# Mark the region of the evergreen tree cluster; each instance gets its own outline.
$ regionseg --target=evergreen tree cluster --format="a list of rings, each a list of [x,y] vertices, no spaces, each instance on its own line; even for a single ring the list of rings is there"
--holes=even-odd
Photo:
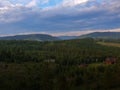
[[[116,47],[107,46],[103,46],[96,43],[97,41],[90,38],[85,39],[74,40],[60,41],[42,42],[32,41],[0,41],[0,90],[120,90],[120,59],[120,48]],[[108,65],[104,64],[104,62],[107,57],[116,57],[117,61],[117,63],[112,65]]]

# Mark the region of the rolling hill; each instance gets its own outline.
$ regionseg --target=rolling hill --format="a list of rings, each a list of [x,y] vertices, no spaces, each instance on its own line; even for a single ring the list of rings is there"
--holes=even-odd
[[[94,33],[86,34],[87,35],[82,35],[78,38],[89,38],[102,39],[120,39],[120,32],[95,32]]]
[[[42,41],[52,41],[61,40],[58,38],[50,35],[44,34],[30,34],[26,35],[20,35],[12,36],[0,37],[0,40],[29,40]]]

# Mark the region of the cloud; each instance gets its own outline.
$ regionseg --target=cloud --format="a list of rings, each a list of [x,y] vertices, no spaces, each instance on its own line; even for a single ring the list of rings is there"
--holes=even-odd
[[[30,32],[38,32],[55,33],[68,32],[71,35],[74,34],[73,32],[85,32],[89,30],[91,31],[98,30],[102,31],[111,29],[113,30],[119,28],[120,28],[120,4],[120,0],[110,0],[65,0],[63,2],[56,4],[58,5],[46,7],[41,9],[38,3],[43,4],[51,3],[50,2],[50,0],[39,0],[41,2],[38,2],[38,0],[27,0],[27,1],[20,3],[20,0],[18,0],[15,2],[14,3],[9,1],[10,0],[0,0],[0,25],[1,31],[0,29],[1,34],[7,34],[14,33],[14,34]],[[69,32],[71,32],[73,33],[71,34]]]
[[[74,6],[79,4],[84,3],[90,0],[63,0],[62,5],[64,6],[68,6],[66,7],[70,6]]]
[[[33,7],[37,6],[37,0],[33,0],[29,2],[26,6],[27,7]]]
[[[41,0],[41,4],[44,4],[49,3],[49,0]]]
[[[36,6],[37,3],[36,0],[33,0],[27,4],[26,7],[32,7]]]
[[[38,7],[39,3],[41,5],[46,4],[50,1],[48,0],[32,0],[25,5],[27,7]]]

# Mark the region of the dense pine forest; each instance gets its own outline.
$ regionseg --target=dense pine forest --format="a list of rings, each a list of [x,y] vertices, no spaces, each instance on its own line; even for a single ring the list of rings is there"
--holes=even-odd
[[[0,42],[0,90],[120,90],[120,48],[107,45],[103,45],[98,43],[99,42],[115,43],[119,44],[120,42],[116,40],[117,41],[111,40],[95,40],[91,38],[88,38],[84,39],[69,40],[59,41],[47,41],[43,42],[35,41],[24,41],[10,40],[12,41],[2,40]],[[112,63],[106,63],[107,58],[111,59],[114,58],[116,62]]]

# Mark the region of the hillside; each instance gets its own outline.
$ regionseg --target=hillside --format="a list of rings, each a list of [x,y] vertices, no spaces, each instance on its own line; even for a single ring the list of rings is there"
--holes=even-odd
[[[12,36],[0,37],[0,40],[29,40],[42,41],[52,41],[59,40],[59,38],[55,37],[45,34],[31,34],[27,35],[20,35]]]
[[[95,38],[108,39],[120,39],[120,32],[95,32],[93,33],[92,33],[80,36],[80,38],[89,38],[87,37],[91,38]]]

